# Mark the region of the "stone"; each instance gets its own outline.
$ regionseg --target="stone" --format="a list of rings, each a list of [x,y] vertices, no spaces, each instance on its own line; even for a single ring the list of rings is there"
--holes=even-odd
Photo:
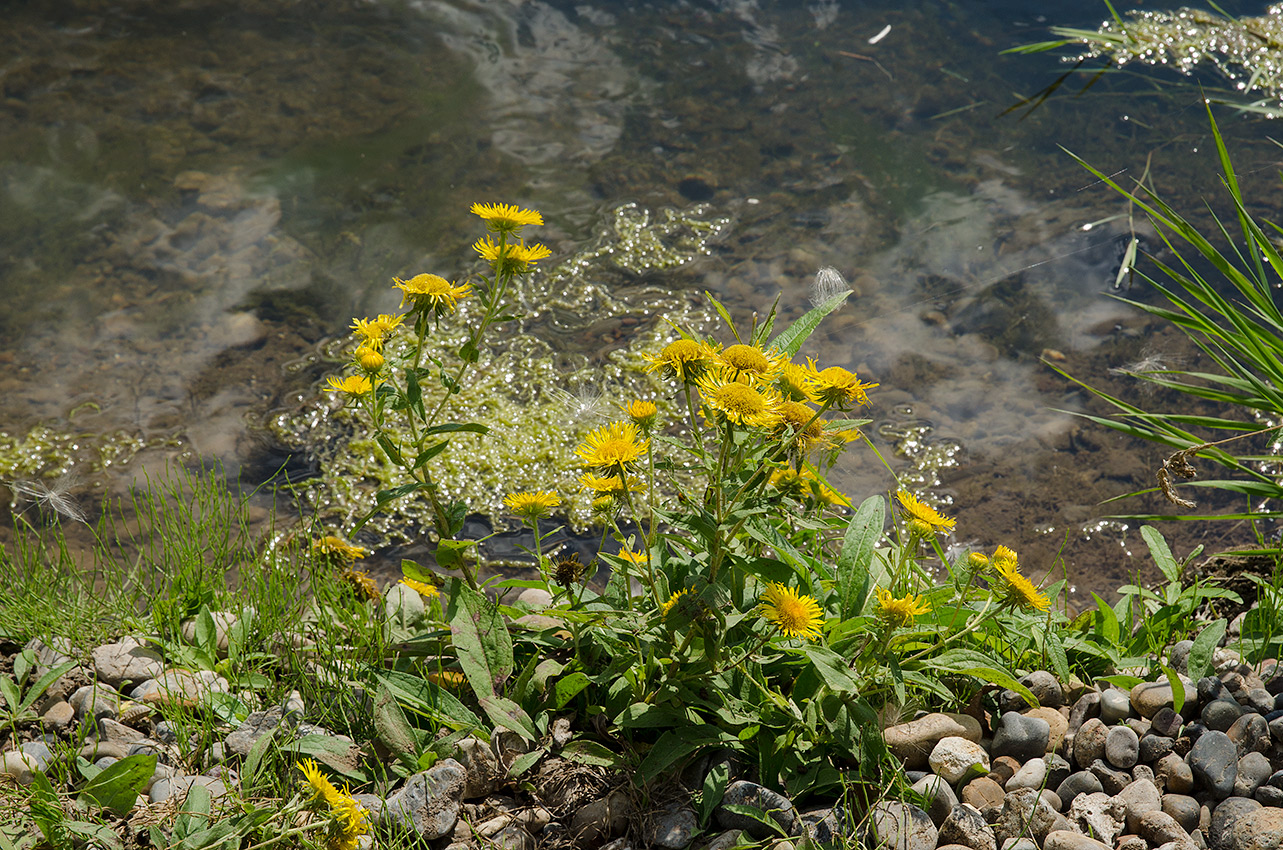
[[[1200,715],[1201,721],[1208,729],[1225,732],[1237,721],[1243,716],[1243,709],[1237,702],[1229,698],[1221,698],[1212,700],[1204,705]]]
[[[254,743],[263,735],[284,724],[288,728],[292,728],[297,722],[297,718],[283,706],[276,706],[268,710],[250,713],[238,728],[225,737],[226,750],[243,757],[248,755]]]
[[[1170,815],[1181,827],[1188,834],[1198,828],[1201,808],[1197,800],[1192,797],[1185,795],[1168,793],[1162,796],[1162,811]]]
[[[427,770],[410,776],[396,793],[388,797],[381,813],[380,822],[406,830],[412,830],[423,840],[434,840],[450,834],[459,818],[466,781],[466,769],[452,758],[439,761]]]
[[[1283,790],[1269,785],[1261,785],[1256,791],[1253,798],[1264,806],[1283,808]]]
[[[1115,801],[1121,801],[1125,808],[1126,827],[1128,832],[1140,834],[1138,826],[1142,816],[1148,812],[1161,812],[1161,795],[1152,782],[1141,780],[1132,783],[1115,796]]]
[[[5,751],[0,759],[0,774],[9,776],[20,785],[30,785],[34,780],[34,773],[40,770],[39,763],[33,755],[22,751]]]
[[[1000,807],[1005,797],[1005,791],[998,783],[987,777],[981,777],[973,780],[963,787],[961,794],[962,802],[974,807],[982,812],[992,807]]]
[[[744,835],[742,830],[729,830],[720,833],[711,839],[703,850],[731,850],[739,845],[750,843]],[[605,846],[601,850],[606,850]]]
[[[884,740],[889,750],[902,761],[907,769],[925,769],[928,765],[928,757],[932,750],[941,739],[947,737],[958,737],[977,742],[981,741],[982,733],[979,722],[969,715],[934,713],[906,723],[887,728],[883,733]]]
[[[1159,710],[1151,719],[1151,732],[1156,735],[1171,738],[1177,738],[1183,721],[1180,715],[1170,708],[1165,708]]]
[[[1238,748],[1240,755],[1250,751],[1260,753],[1269,751],[1271,744],[1271,733],[1268,723],[1263,716],[1255,713],[1248,713],[1237,719],[1231,727],[1227,730],[1227,734]]]
[[[991,759],[989,777],[1005,787],[1007,783],[1021,767],[1021,761],[1008,755],[1004,755]]]
[[[205,701],[210,693],[226,693],[230,690],[227,680],[210,671],[193,672],[175,669],[165,671],[158,676],[147,680],[136,687],[129,694],[130,698],[144,704],[160,707],[174,707],[193,708]]]
[[[1186,794],[1194,789],[1194,775],[1187,762],[1174,753],[1163,757],[1155,764],[1156,783],[1170,793]]]
[[[1102,759],[1098,759],[1092,763],[1090,770],[1099,780],[1104,791],[1109,794],[1116,795],[1133,782],[1133,778],[1130,773],[1114,769]]]
[[[1112,846],[1117,838],[1122,832],[1125,821],[1125,806],[1103,792],[1078,795],[1068,809],[1068,821],[1084,833]]]
[[[1074,737],[1073,746],[1073,760],[1081,768],[1087,768],[1095,761],[1104,757],[1105,744],[1108,732],[1108,727],[1098,719],[1093,718],[1085,721]]]
[[[1131,712],[1131,707],[1128,692],[1112,687],[1103,691],[1100,712],[1100,720],[1108,726],[1112,726],[1128,718]]]
[[[159,803],[175,798],[180,802],[185,799],[191,788],[197,785],[201,785],[207,789],[211,798],[215,799],[224,796],[228,793],[228,788],[223,781],[211,777],[195,775],[176,775],[169,777],[163,777],[153,783],[148,793],[148,800],[152,803]]]
[[[1021,762],[1040,757],[1047,752],[1050,738],[1050,726],[1046,721],[1036,717],[1030,717],[1014,712],[1007,712],[1001,715],[998,727],[995,731],[990,751],[993,756],[1010,756]]]
[[[1153,734],[1148,734],[1140,738],[1137,756],[1139,762],[1145,764],[1152,764],[1173,751],[1175,742],[1172,738]]]
[[[1196,781],[1217,799],[1224,799],[1232,794],[1237,773],[1237,747],[1225,732],[1210,730],[1201,735],[1189,754],[1188,761]]]
[[[20,748],[21,752],[33,759],[37,769],[43,771],[53,762],[54,758],[53,754],[46,742],[41,740],[35,740],[23,743]]]
[[[1148,811],[1139,819],[1136,832],[1153,846],[1174,842],[1189,841],[1189,833],[1172,816],[1160,810]]]
[[[46,727],[54,729],[63,729],[70,725],[75,715],[75,711],[68,701],[61,699],[50,702],[41,714],[41,719]]]
[[[1040,789],[1040,797],[1055,811],[1060,812],[1064,809],[1063,803],[1055,792],[1047,788]]]
[[[744,780],[736,780],[728,786],[723,796],[722,802],[715,811],[716,823],[724,830],[739,829],[761,841],[775,834],[764,824],[756,819],[726,809],[726,805],[741,805],[755,808],[772,818],[787,835],[796,835],[798,827],[796,811],[790,801],[782,795],[755,783]]]
[[[1117,726],[1110,729],[1107,734],[1105,748],[1105,759],[1109,764],[1118,769],[1129,770],[1137,764],[1139,759],[1139,745],[1140,739],[1134,730],[1126,726]]]
[[[117,717],[120,704],[120,695],[113,687],[103,684],[86,685],[76,690],[68,700],[77,717],[98,720]]]
[[[1047,788],[1057,788],[1073,772],[1073,767],[1065,758],[1058,754],[1053,753],[1043,758],[1048,768]]]
[[[927,811],[933,822],[938,827],[947,818],[959,801],[951,786],[941,776],[929,775],[912,784],[911,790],[920,795],[928,802]]]
[[[1064,805],[1071,806],[1075,798],[1080,794],[1102,793],[1104,789],[1099,779],[1093,773],[1086,771],[1081,771],[1069,775],[1055,790]]]
[[[883,801],[874,806],[870,813],[867,824],[869,844],[882,850],[935,850],[938,842],[938,830],[926,812],[914,806],[897,801]]]
[[[1001,812],[992,825],[1000,848],[1006,840],[1031,834],[1035,840],[1040,841],[1051,831],[1059,816],[1041,797],[1037,789],[1018,789],[1006,795]]]
[[[976,850],[997,850],[996,839],[992,828],[985,820],[982,814],[972,806],[960,804],[954,807],[947,818],[939,825],[938,842],[959,845]]]
[[[1001,850],[1039,850],[1038,845],[1032,838],[1022,837],[1009,839],[1001,845]]]
[[[1049,833],[1044,841],[1043,850],[1112,850],[1111,846],[1084,835],[1068,830],[1058,830]]]
[[[651,820],[645,833],[646,840],[649,845],[670,850],[681,850],[689,845],[698,826],[698,818],[692,809],[684,805],[670,806]]]
[[[1048,723],[1049,729],[1049,738],[1047,746],[1047,752],[1056,752],[1062,749],[1069,727],[1068,721],[1060,710],[1046,707],[1041,707],[1027,710],[1021,713],[1026,717],[1040,719]]]
[[[1216,676],[1205,676],[1198,681],[1196,688],[1200,703],[1205,704],[1213,700],[1225,698],[1233,699],[1228,690]]]
[[[799,821],[803,830],[803,835],[807,837],[815,844],[825,847],[837,844],[847,835],[846,820],[841,809],[834,807],[823,807],[799,813]]]
[[[100,646],[93,650],[92,657],[96,678],[101,682],[117,689],[123,682],[140,682],[160,675],[164,668],[163,660],[159,652],[144,645],[134,637],[125,637],[117,642]]]
[[[1040,706],[1054,709],[1064,704],[1064,694],[1060,682],[1048,671],[1034,671],[1021,678],[1021,683],[1032,692],[1037,699]]]
[[[1213,850],[1233,850],[1232,830],[1237,822],[1251,813],[1263,809],[1258,802],[1244,798],[1233,797],[1216,804],[1206,835],[1208,846]]]
[[[470,735],[456,743],[455,759],[465,768],[466,776],[463,800],[474,799],[490,793],[498,788],[503,778],[503,773],[494,754],[489,745]]]
[[[1180,674],[1188,674],[1188,670],[1187,663],[1189,654],[1193,646],[1193,641],[1188,639],[1176,642],[1169,651],[1168,659],[1170,667]]]
[[[485,846],[491,850],[535,850],[537,843],[534,837],[522,826],[514,823],[507,826],[487,838]],[[674,850],[687,845],[669,845],[656,842],[654,846],[663,847],[667,850]]]
[[[1174,696],[1171,684],[1165,678],[1155,682],[1139,684],[1132,688],[1130,694],[1130,704],[1141,717],[1151,718],[1163,707],[1171,708],[1174,704]],[[1191,698],[1196,689],[1194,683],[1182,676],[1180,680],[1186,694],[1186,706],[1193,709],[1199,702]]]
[[[1093,690],[1085,693],[1073,704],[1068,721],[1068,734],[1075,734],[1086,720],[1099,717],[1101,700],[1101,693]]]
[[[1257,789],[1265,783],[1273,772],[1269,759],[1259,752],[1249,752],[1238,761],[1237,774],[1234,782],[1233,795],[1240,797],[1253,797]]]
[[[1271,808],[1264,808],[1244,814],[1230,829],[1230,850],[1279,850],[1283,845],[1283,809]]]
[[[1244,704],[1258,713],[1264,715],[1274,710],[1275,706],[1275,697],[1269,691],[1262,687],[1256,687],[1248,690],[1244,697]]]
[[[1034,758],[1025,763],[1005,784],[1005,790],[1010,791],[1019,788],[1037,788],[1041,789],[1044,785],[1047,777],[1047,767],[1045,759],[1040,758]]]
[[[1144,839],[1137,835],[1121,835],[1118,840],[1114,850],[1148,850],[1148,844]]]
[[[956,784],[971,775],[987,773],[989,769],[989,755],[980,744],[957,736],[948,736],[941,739],[932,750],[928,758],[928,763],[934,773],[942,777],[950,784]]]

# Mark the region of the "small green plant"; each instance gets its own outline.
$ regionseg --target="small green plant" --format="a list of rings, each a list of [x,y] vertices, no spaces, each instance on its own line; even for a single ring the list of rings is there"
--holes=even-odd
[[[34,720],[36,716],[33,707],[51,685],[76,666],[77,662],[73,661],[64,662],[50,669],[34,681],[30,681],[36,665],[35,653],[29,647],[15,656],[12,677],[0,673],[0,696],[12,739],[16,739],[18,723]]]

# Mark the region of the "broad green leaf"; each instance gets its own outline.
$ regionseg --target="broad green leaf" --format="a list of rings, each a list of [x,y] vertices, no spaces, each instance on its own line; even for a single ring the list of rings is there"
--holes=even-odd
[[[271,728],[266,733],[261,735],[255,740],[245,761],[241,773],[241,785],[244,790],[248,790],[254,787],[264,755],[272,745],[278,731],[282,727],[278,725]]]
[[[458,541],[446,539],[440,541],[434,555],[437,565],[443,569],[461,570],[469,567],[471,562],[465,553],[476,545],[475,541]]]
[[[458,659],[478,699],[497,697],[502,686],[513,670],[513,654],[511,638],[498,605],[460,581],[456,579],[451,581],[450,606],[453,610],[450,615],[450,627]],[[442,546],[452,541],[442,541]]]
[[[482,722],[475,714],[446,689],[416,676],[397,671],[376,672],[376,678],[390,689],[402,703],[436,721],[458,731],[473,731],[482,728]]]
[[[441,441],[430,445],[422,449],[416,456],[414,461],[411,465],[411,470],[418,470],[428,462],[446,449],[449,444],[448,441]]]
[[[764,811],[755,807],[739,804],[724,803],[722,807],[725,811],[746,817],[760,823],[776,835],[782,838],[788,838],[787,834],[776,820]]]
[[[421,749],[420,737],[409,723],[391,690],[385,683],[380,682],[377,687],[373,715],[375,729],[378,737],[394,755],[409,763],[413,764],[417,759]]]
[[[617,769],[625,765],[624,758],[599,743],[585,740],[575,740],[566,744],[560,751],[560,756],[587,765]]]
[[[797,651],[806,656],[826,686],[837,693],[856,694],[861,690],[859,683],[852,674],[845,659],[827,647],[816,644],[806,644]]]
[[[559,679],[554,686],[554,697],[553,704],[555,709],[560,710],[590,683],[588,676],[582,672],[577,671]]]
[[[481,706],[494,725],[515,732],[523,738],[531,742],[537,741],[539,735],[531,718],[521,707],[511,700],[496,696],[487,696],[479,700]]]
[[[699,806],[699,824],[701,829],[706,829],[716,809],[720,805],[729,782],[729,761],[719,761],[710,768],[704,779]]]
[[[822,304],[811,309],[783,331],[771,342],[771,346],[785,353],[790,357],[795,356],[801,346],[826,316],[840,307],[851,293],[848,289],[832,297]]]
[[[1092,596],[1098,606],[1100,634],[1112,646],[1119,647],[1120,628],[1118,619],[1112,607],[1108,605],[1096,594],[1092,592]]]
[[[1147,682],[1144,678],[1131,675],[1118,674],[1104,676],[1098,677],[1100,681],[1107,682],[1114,685],[1120,689],[1129,691],[1135,686]],[[1138,661],[1143,661],[1146,659],[1135,659]]]
[[[485,434],[489,433],[489,428],[483,424],[477,423],[441,423],[425,430],[425,435],[433,435],[441,433],[468,432],[481,434]]]
[[[1156,564],[1169,583],[1179,583],[1180,573],[1180,567],[1162,535],[1156,528],[1146,525],[1140,529],[1142,535]]]
[[[539,747],[516,758],[513,762],[508,771],[508,775],[515,778],[520,776],[536,764],[546,753],[544,747]]]
[[[25,685],[29,674],[35,663],[35,652],[29,647],[28,647],[13,657],[13,676],[20,688]]]
[[[870,584],[869,575],[875,546],[882,533],[885,520],[885,503],[881,496],[873,496],[862,502],[847,526],[837,564],[837,583],[841,608],[841,619],[849,619],[862,613],[868,597]]]
[[[1039,702],[1032,692],[1006,671],[992,667],[974,667],[970,668],[958,669],[954,672],[966,674],[1014,691],[1018,694],[1032,707],[1039,707]]]
[[[1219,645],[1225,634],[1227,626],[1226,620],[1222,618],[1212,622],[1205,626],[1195,638],[1187,660],[1187,675],[1196,682],[1207,675],[1210,668],[1214,651]]]
[[[405,466],[406,464],[402,455],[398,447],[386,436],[382,434],[377,434],[376,440],[387,456],[395,463],[399,466]]]
[[[356,759],[360,749],[355,745],[329,735],[308,734],[280,746],[282,752],[289,752],[312,757],[329,768],[359,783],[369,782],[367,774],[356,765]]]
[[[634,703],[628,707],[615,718],[614,723],[622,728],[675,728],[691,724],[693,719],[689,710],[678,709],[670,706],[663,706],[645,703]]]
[[[0,675],[0,694],[11,712],[18,713],[20,704],[20,696],[18,686],[8,675]]]
[[[121,759],[101,771],[86,784],[77,798],[83,802],[92,802],[120,817],[125,817],[134,808],[137,797],[155,771],[158,756],[138,754]]]
[[[217,630],[208,606],[202,606],[195,620],[195,645],[212,657],[216,654]]]
[[[739,741],[718,728],[707,725],[694,725],[665,732],[647,754],[638,769],[635,780],[643,784],[651,781],[680,759],[705,746],[714,745],[738,745]]]
[[[1186,696],[1184,686],[1176,672],[1164,664],[1160,666],[1168,681],[1173,693],[1173,710],[1179,715],[1184,705]]]
[[[1056,627],[1051,627],[1044,632],[1044,646],[1051,665],[1060,682],[1069,682],[1071,677],[1065,648]]]

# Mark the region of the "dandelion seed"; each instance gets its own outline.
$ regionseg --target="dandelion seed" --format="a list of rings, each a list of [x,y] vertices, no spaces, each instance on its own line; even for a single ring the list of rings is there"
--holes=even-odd
[[[548,392],[561,408],[564,418],[571,423],[595,424],[608,418],[612,412],[611,407],[601,389],[587,384],[580,384],[573,392],[557,387],[550,388]]]
[[[825,266],[818,270],[810,286],[809,300],[813,307],[819,307],[841,293],[850,293],[851,289],[841,273],[833,267]]]
[[[73,470],[62,474],[50,484],[40,480],[14,482],[9,485],[12,490],[33,500],[41,512],[52,512],[57,515],[82,523],[87,522],[87,514],[67,495],[79,482],[79,476]]]

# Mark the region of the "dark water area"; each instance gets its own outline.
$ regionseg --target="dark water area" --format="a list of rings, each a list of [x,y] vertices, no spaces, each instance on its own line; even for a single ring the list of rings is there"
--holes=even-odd
[[[588,368],[660,317],[638,306],[660,289],[688,303],[706,289],[727,303],[738,322],[779,302],[783,321],[803,314],[817,268],[839,269],[855,294],[811,339],[803,353],[878,381],[868,433],[906,485],[958,518],[957,546],[1014,547],[1030,574],[1067,573],[1079,600],[1153,571],[1136,527],[1106,515],[1164,509],[1151,498],[1102,507],[1101,501],[1149,486],[1164,453],[1061,413],[1105,409],[1040,361],[1045,355],[1080,378],[1152,409],[1187,408],[1185,399],[1149,395],[1113,370],[1152,356],[1194,368],[1197,355],[1174,330],[1109,297],[1129,231],[1124,203],[1068,157],[1066,149],[1125,181],[1147,172],[1164,199],[1197,218],[1204,197],[1229,212],[1198,87],[1227,95],[1223,80],[1153,71],[1071,75],[1041,103],[1036,96],[1072,70],[1054,55],[1001,55],[1005,48],[1046,39],[1049,25],[1095,28],[1109,11],[1098,2],[404,2],[82,2],[6,3],[0,13],[0,366],[0,482],[76,480],[69,493],[91,513],[169,463],[206,463],[251,489],[281,469],[298,478],[317,472],[315,458],[275,441],[263,424],[315,403],[332,347],[354,317],[396,309],[390,278],[429,271],[455,278],[472,270],[473,202],[507,201],[542,210],[547,224],[537,235],[560,259],[582,254],[626,205],[658,222],[667,214],[724,222],[701,250],[663,270],[603,264],[591,282],[626,306],[615,311],[569,297],[530,328],[556,364]],[[1252,212],[1278,221],[1276,123],[1218,110]],[[850,451],[833,480],[855,500],[896,486],[871,452]],[[1252,540],[1244,526],[1164,523],[1178,556],[1202,542],[1213,552]],[[1264,4],[1235,3],[1230,14],[1261,14]],[[1156,297],[1139,282],[1130,297]]]

